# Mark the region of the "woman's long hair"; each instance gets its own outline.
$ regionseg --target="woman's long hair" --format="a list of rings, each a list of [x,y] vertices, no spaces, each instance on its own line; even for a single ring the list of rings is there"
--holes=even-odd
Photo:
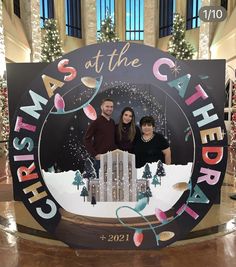
[[[118,128],[118,136],[120,141],[122,138],[122,132],[124,131],[123,128],[123,116],[126,111],[128,111],[132,113],[132,119],[130,123],[130,126],[128,132],[128,138],[132,143],[134,139],[136,134],[135,117],[135,115],[133,109],[129,107],[125,107],[122,111],[119,119]]]

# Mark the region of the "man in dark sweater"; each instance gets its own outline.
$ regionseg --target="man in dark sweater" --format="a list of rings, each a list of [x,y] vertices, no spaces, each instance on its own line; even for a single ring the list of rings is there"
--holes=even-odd
[[[103,154],[109,151],[115,150],[117,148],[115,144],[115,123],[111,116],[113,112],[113,108],[114,104],[112,99],[107,98],[102,100],[101,107],[101,114],[96,120],[92,122],[88,128],[84,137],[84,142],[85,146],[88,151],[96,160],[95,168],[98,176],[98,171],[100,167],[100,154]]]

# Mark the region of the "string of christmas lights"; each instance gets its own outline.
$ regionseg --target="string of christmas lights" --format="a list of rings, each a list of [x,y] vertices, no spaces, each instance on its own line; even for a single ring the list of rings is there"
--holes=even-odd
[[[148,231],[152,231],[155,237],[157,247],[158,245],[159,247],[159,241],[166,241],[174,237],[174,232],[166,231],[157,233],[157,230],[161,228],[161,226],[162,226],[171,222],[181,215],[185,210],[190,199],[192,194],[192,184],[190,180],[190,182],[187,186],[186,190],[189,190],[189,194],[188,198],[184,207],[178,215],[173,218],[172,217],[169,221],[168,219],[165,212],[164,212],[158,208],[155,209],[155,215],[157,219],[160,224],[153,226],[152,224],[141,212],[146,206],[148,203],[148,198],[146,197],[143,198],[138,200],[135,206],[135,208],[133,208],[129,206],[120,206],[120,207],[116,209],[116,216],[119,222],[124,226],[130,229],[134,230],[133,240],[136,247],[138,247],[142,244],[144,237],[144,233],[142,232]],[[137,227],[129,225],[122,220],[119,216],[119,211],[123,209],[129,209],[138,214],[145,221],[148,226],[146,227]]]

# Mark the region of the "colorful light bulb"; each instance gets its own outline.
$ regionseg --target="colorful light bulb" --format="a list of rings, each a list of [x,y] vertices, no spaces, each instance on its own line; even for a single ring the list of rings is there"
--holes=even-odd
[[[86,87],[94,89],[92,88],[96,88],[96,83],[97,85],[96,79],[91,77],[83,77],[82,76],[81,81]]]
[[[183,192],[189,189],[190,187],[190,185],[188,183],[184,182],[181,182],[177,183],[172,186],[174,190],[175,189],[177,191]]]
[[[156,207],[155,212],[156,218],[162,223],[168,222],[167,221],[167,217],[165,213],[166,212],[164,212],[161,210],[157,208]]]
[[[62,113],[64,112],[65,104],[64,99],[60,96],[61,95],[57,93],[54,98],[54,104],[56,109],[58,113]]]
[[[139,230],[139,229],[135,231],[133,238],[134,243],[136,247],[139,247],[141,244],[143,240],[143,235],[142,230]]]
[[[138,212],[142,211],[146,206],[148,202],[148,199],[149,198],[145,197],[139,200],[138,201],[136,204],[134,209]]]
[[[170,231],[164,231],[160,233],[159,232],[159,237],[160,241],[167,241],[171,239],[175,236],[175,233]]]
[[[92,120],[96,120],[97,119],[97,115],[96,111],[92,105],[88,104],[87,106],[83,108],[83,110],[85,114],[88,118]]]

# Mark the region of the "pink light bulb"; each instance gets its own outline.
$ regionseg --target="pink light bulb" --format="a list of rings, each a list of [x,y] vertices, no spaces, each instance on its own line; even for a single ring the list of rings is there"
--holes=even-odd
[[[155,212],[156,218],[162,223],[167,221],[167,217],[165,213],[166,212],[164,212],[161,210],[157,208],[156,207]]]
[[[55,108],[56,108],[58,112],[64,112],[65,104],[64,99],[60,96],[61,95],[57,93],[54,98],[54,102]]]
[[[138,247],[140,246],[143,240],[143,234],[141,230],[136,230],[134,234],[133,239],[135,246]]]
[[[92,120],[96,120],[97,119],[97,115],[96,111],[92,105],[88,104],[87,106],[83,108],[83,110],[87,117]]]

